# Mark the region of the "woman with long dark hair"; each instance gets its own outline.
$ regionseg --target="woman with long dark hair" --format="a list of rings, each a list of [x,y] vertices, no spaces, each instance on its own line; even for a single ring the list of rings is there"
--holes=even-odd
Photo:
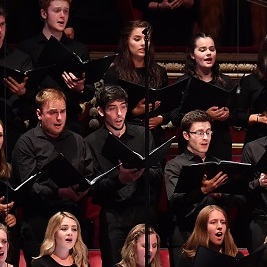
[[[230,92],[233,88],[234,84],[230,77],[221,73],[218,62],[216,60],[216,48],[214,40],[211,35],[204,33],[198,33],[193,36],[188,47],[186,60],[184,74],[181,78],[188,77],[194,77],[201,80],[226,90]],[[213,155],[221,159],[228,160],[232,160],[232,142],[230,132],[230,113],[232,106],[231,100],[229,100],[229,106],[219,107],[215,105],[208,108],[206,111],[209,114],[213,121],[212,127],[214,131],[214,134],[210,146],[210,150]],[[181,120],[184,115],[181,110],[178,108],[172,111],[171,118],[173,125],[180,125]],[[179,143],[180,150],[183,150],[182,144]],[[200,109],[196,105],[195,109]]]
[[[153,45],[151,42],[151,38],[152,30],[151,26],[148,22],[136,20],[137,21],[131,21],[122,31],[119,43],[120,51],[112,66],[108,70],[104,77],[105,84],[117,84],[119,79],[139,85],[145,85],[145,36],[142,32],[146,29],[149,29],[148,38],[148,83],[150,88],[158,89],[168,85],[168,79],[166,70],[158,64],[155,59],[155,55]],[[160,105],[160,101],[156,101],[155,103],[149,103],[149,111],[152,112],[149,121],[149,127],[152,131],[155,139],[156,146],[162,143],[163,139],[163,133],[160,126],[163,124],[167,124],[170,120],[170,114],[169,112],[162,114],[158,113],[158,109]],[[131,106],[131,99],[129,99],[129,107],[127,115],[127,121],[137,124],[144,124],[145,110],[145,99],[141,99],[136,106]]]

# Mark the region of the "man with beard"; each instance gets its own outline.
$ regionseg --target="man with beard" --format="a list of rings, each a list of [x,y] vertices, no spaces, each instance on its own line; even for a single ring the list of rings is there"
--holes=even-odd
[[[100,219],[100,247],[103,267],[113,266],[121,260],[121,256],[120,252],[128,233],[133,226],[140,223],[144,223],[148,212],[150,212],[151,225],[155,225],[157,214],[157,204],[159,200],[162,180],[162,173],[160,165],[158,164],[149,169],[150,189],[150,210],[146,210],[146,197],[144,188],[145,180],[144,169],[127,169],[122,165],[114,172],[104,178],[96,184],[92,191],[93,197],[93,201],[101,206]],[[143,126],[126,124],[125,119],[128,103],[128,95],[120,86],[114,85],[101,88],[97,93],[96,98],[99,115],[103,118],[104,124],[102,127],[85,138],[93,156],[94,168],[97,175],[105,172],[118,164],[118,160],[108,157],[102,152],[102,148],[110,132],[117,137],[132,150],[144,156],[145,152],[145,129]],[[154,141],[150,132],[149,139],[149,150],[154,149]]]

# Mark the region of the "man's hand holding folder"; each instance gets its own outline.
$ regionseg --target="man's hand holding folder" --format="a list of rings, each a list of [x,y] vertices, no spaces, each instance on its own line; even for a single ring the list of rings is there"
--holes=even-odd
[[[81,192],[79,189],[80,185],[79,184],[75,184],[75,185],[67,187],[68,188],[59,188],[58,195],[60,198],[64,199],[70,199],[74,201],[74,202],[78,202],[80,200],[85,196],[86,196],[90,189],[91,188],[87,188],[85,191],[84,188]]]
[[[219,192],[220,190],[219,188],[226,183],[228,178],[227,174],[224,174],[221,170],[218,174],[213,177],[214,178],[208,179],[208,178],[206,174],[204,174],[201,185],[201,191],[205,194],[209,194],[213,193],[217,188]]]
[[[213,187],[216,187],[213,192],[232,194],[243,194],[247,190],[250,179],[250,173],[252,172],[252,168],[251,164],[235,162],[231,161],[221,161],[219,162],[206,162],[184,166],[182,168],[175,190],[176,193],[185,193],[190,191],[195,188],[199,188],[206,183],[206,187],[209,187],[208,184],[209,183],[215,182]]]

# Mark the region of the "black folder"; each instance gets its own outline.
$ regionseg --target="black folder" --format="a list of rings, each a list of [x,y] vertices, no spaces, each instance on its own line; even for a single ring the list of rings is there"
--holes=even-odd
[[[48,177],[52,179],[59,188],[65,188],[79,184],[79,186],[76,191],[84,191],[90,187],[101,179],[106,175],[113,171],[114,169],[118,168],[120,164],[112,168],[106,172],[90,180],[86,177],[85,177],[66,159],[62,153],[59,153],[55,158],[42,167],[41,172],[45,173]]]
[[[267,150],[266,150],[263,155],[262,155],[260,159],[257,163],[255,167],[255,170],[259,171],[259,172],[267,174]]]
[[[231,93],[233,89],[228,91],[225,89],[207,82],[205,82],[195,77],[191,77],[186,89],[184,92],[184,94],[181,106],[181,112],[185,113],[193,110],[198,109],[206,111],[213,106],[218,106],[219,108],[223,107],[227,107],[229,105],[229,101],[232,94]]]
[[[56,65],[55,64],[53,65],[48,65],[44,67],[34,68],[26,71],[22,71],[17,69],[13,69],[5,66],[0,66],[0,79],[11,77],[17,81],[18,83],[22,83],[25,77],[27,76],[29,81],[30,81],[34,84],[39,84],[45,77],[47,75],[52,71],[55,69]]]
[[[149,88],[149,102],[153,104],[156,101],[161,101],[160,107],[158,109],[158,113],[164,113],[172,110],[178,107],[182,99],[184,89],[185,89],[190,78],[186,77],[168,86],[159,89]],[[137,105],[139,101],[145,98],[145,88],[144,86],[129,82],[119,79],[117,83],[128,93],[128,101],[129,109],[132,110]]]
[[[219,162],[206,162],[193,164],[182,167],[181,171],[175,190],[176,193],[185,193],[201,187],[203,176],[205,174],[207,175],[207,179],[211,179],[217,174],[221,171],[224,173],[228,174],[228,178],[225,184],[217,188],[214,192],[226,193],[231,194],[244,194],[247,190],[251,175],[252,169],[252,165],[247,163],[242,163],[231,161],[221,161]]]
[[[76,77],[81,77],[84,72],[86,73],[86,77],[89,83],[93,83],[98,81],[102,78],[104,74],[111,64],[117,55],[117,54],[112,55],[108,56],[98,59],[90,61],[90,60],[83,61],[76,53],[68,49],[65,45],[60,42],[53,36],[51,36],[45,46],[37,62],[39,66],[46,66],[56,64],[59,70],[63,71],[72,72]]]
[[[2,183],[0,186],[0,197],[3,196],[8,196],[8,198],[13,200],[15,195],[22,189],[30,186],[35,182],[38,177],[39,173],[35,173],[37,174],[31,176],[23,182],[18,186],[14,188],[11,184],[10,185],[9,179],[3,178],[0,179],[0,183]]]
[[[126,145],[117,137],[110,132],[105,142],[101,152],[103,155],[113,162],[121,161],[124,168],[131,169],[135,168],[140,169],[145,167],[145,157],[136,152],[131,149]],[[165,158],[168,152],[170,146],[175,136],[174,136],[158,147],[149,152],[149,167],[153,166]]]
[[[259,266],[263,253],[265,248],[263,247],[260,249],[246,256],[240,258],[231,256],[215,251],[203,246],[199,246],[196,253],[193,263],[193,267],[255,267]]]

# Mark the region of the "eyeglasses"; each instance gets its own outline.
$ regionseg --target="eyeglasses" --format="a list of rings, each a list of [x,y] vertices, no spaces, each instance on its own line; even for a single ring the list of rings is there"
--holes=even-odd
[[[210,137],[213,133],[213,131],[211,130],[207,130],[206,132],[200,131],[196,131],[192,132],[188,131],[188,133],[194,134],[198,137],[202,137],[203,138],[206,133],[207,137]]]

